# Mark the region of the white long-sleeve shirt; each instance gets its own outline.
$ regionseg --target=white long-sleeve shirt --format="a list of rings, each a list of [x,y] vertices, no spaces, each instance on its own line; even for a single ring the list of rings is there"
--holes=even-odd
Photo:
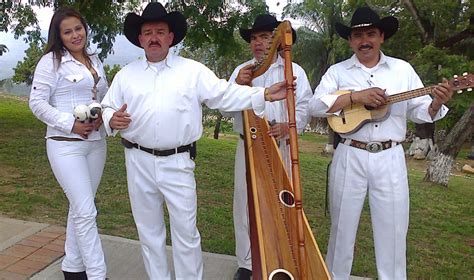
[[[75,121],[73,113],[75,107],[81,104],[88,105],[93,102],[93,96],[92,89],[94,85],[94,79],[87,67],[75,59],[67,50],[62,57],[58,68],[57,61],[52,52],[47,53],[41,58],[36,67],[29,100],[29,105],[34,115],[47,125],[46,138],[57,136],[73,138],[80,138],[87,141],[92,141],[101,139],[105,136],[105,132],[102,126],[98,131],[93,130],[86,140],[79,135],[71,132]],[[94,69],[100,78],[97,85],[97,97],[99,103],[108,87],[106,78],[102,63],[97,56],[93,55],[90,58]]]
[[[292,63],[293,75],[297,77],[296,81],[295,98],[295,105],[296,125],[298,133],[302,133],[308,121],[307,108],[308,102],[312,95],[312,91],[306,74],[302,67],[295,63]],[[252,80],[252,86],[268,87],[278,82],[285,80],[284,73],[284,61],[282,57],[278,55],[276,60],[264,74]],[[264,115],[268,121],[276,121],[276,123],[284,123],[288,122],[287,107],[286,100],[281,100],[283,101],[266,102]],[[233,116],[234,120],[233,127],[236,132],[243,134],[243,125],[241,112],[223,112],[223,116]],[[238,75],[240,69],[249,64],[253,64],[257,61],[253,59],[236,67],[229,80],[230,82],[234,82]]]
[[[150,63],[145,59],[140,60],[130,63],[117,73],[102,103],[105,108],[103,114],[104,124],[109,135],[113,135],[117,132],[112,130],[108,124],[112,116],[123,104],[127,104],[127,111],[131,116],[131,122],[128,128],[120,131],[122,137],[145,147],[160,149],[168,149],[186,145],[198,140],[202,133],[202,103],[206,104],[209,108],[231,111],[243,110],[253,108],[257,115],[262,116],[265,107],[264,88],[241,86],[220,79],[209,69],[201,63],[169,53],[165,60],[158,63]]]
[[[347,90],[358,91],[373,87],[378,87],[386,90],[386,95],[391,95],[423,87],[421,80],[410,64],[405,61],[392,57],[386,56],[381,52],[380,62],[372,68],[368,68],[361,64],[355,55],[346,60],[331,66],[322,78],[320,83],[316,89],[314,95],[309,102],[309,111],[311,115],[318,117],[326,117],[331,114],[326,113],[330,107],[334,104],[338,96],[332,93],[341,90]],[[428,123],[433,122],[445,116],[449,109],[444,104],[432,120],[428,110],[430,104],[432,100],[429,95],[423,96],[392,104],[390,107],[390,113],[388,118],[382,121],[367,123],[354,133],[341,134],[342,137],[349,138],[364,142],[377,141],[386,141],[390,140],[400,142],[404,140],[406,132],[407,118],[416,123]]]

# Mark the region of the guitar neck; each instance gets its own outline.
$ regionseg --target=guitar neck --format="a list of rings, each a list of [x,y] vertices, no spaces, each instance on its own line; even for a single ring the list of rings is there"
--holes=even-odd
[[[409,91],[400,93],[393,95],[389,96],[388,99],[387,104],[391,104],[399,102],[410,99],[429,94],[431,94],[435,86],[430,86],[428,87],[422,88]]]

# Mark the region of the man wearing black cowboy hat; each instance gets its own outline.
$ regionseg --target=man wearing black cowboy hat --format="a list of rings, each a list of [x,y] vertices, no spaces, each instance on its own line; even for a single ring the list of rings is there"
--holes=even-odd
[[[127,16],[124,25],[124,34],[130,42],[144,49],[145,57],[126,66],[116,75],[102,103],[104,107],[103,119],[108,135],[114,135],[120,130],[125,151],[128,187],[132,210],[142,248],[145,269],[150,279],[171,279],[166,257],[166,234],[163,205],[166,204],[170,219],[173,259],[176,279],[203,279],[203,266],[199,232],[196,226],[196,185],[194,175],[194,144],[202,135],[202,103],[211,108],[233,111],[253,108],[257,115],[263,115],[266,100],[279,100],[286,97],[285,81],[266,88],[254,88],[232,84],[217,78],[213,72],[200,63],[174,55],[168,49],[180,42],[185,37],[187,26],[185,17],[179,12],[167,12],[160,3],[153,2],[147,5],[141,16],[130,12]]]
[[[405,138],[407,118],[417,123],[432,122],[444,117],[448,110],[444,105],[452,96],[451,87],[446,83],[438,85],[434,90],[434,99],[427,95],[392,104],[389,115],[385,120],[367,123],[357,131],[343,134],[341,142],[336,148],[330,170],[329,191],[331,222],[331,230],[326,261],[328,269],[333,279],[348,279],[351,271],[355,239],[360,215],[367,192],[368,193],[374,239],[378,279],[406,279],[406,238],[408,227],[409,205],[407,173],[403,148],[400,144]],[[336,30],[341,37],[347,40],[354,54],[351,58],[330,67],[323,77],[309,103],[310,113],[315,116],[322,117],[341,113],[341,109],[356,104],[362,104],[376,109],[387,104],[387,96],[423,87],[422,82],[412,67],[405,61],[387,56],[380,50],[382,43],[394,35],[398,28],[398,20],[391,16],[380,19],[378,15],[368,7],[357,8],[353,15],[350,27],[337,22]],[[352,93],[341,95],[332,94],[339,90],[346,90]]]
[[[236,255],[239,268],[235,274],[233,279],[240,280],[250,279],[252,267],[250,245],[247,193],[245,159],[243,135],[242,112],[234,112],[229,115],[234,116],[234,130],[242,135],[237,144],[235,160],[234,183],[234,199],[233,208],[234,228],[236,244]],[[248,43],[254,58],[238,66],[234,71],[229,81],[244,85],[250,84],[264,87],[279,81],[284,75],[284,61],[282,57],[276,54],[271,58],[272,64],[264,74],[251,81],[252,73],[255,63],[264,59],[271,43],[272,32],[281,22],[268,13],[256,17],[255,21],[250,29],[240,28],[240,35]],[[288,115],[285,102],[267,102],[265,109],[265,117],[272,123],[271,136],[276,138],[284,161],[287,165],[287,170],[291,170],[290,165],[289,146],[287,146],[288,132]],[[298,132],[302,132],[307,123],[307,103],[311,96],[311,88],[305,72],[298,64],[292,62],[293,72],[297,79],[296,96],[296,119]],[[296,42],[296,33],[293,29],[293,42]]]

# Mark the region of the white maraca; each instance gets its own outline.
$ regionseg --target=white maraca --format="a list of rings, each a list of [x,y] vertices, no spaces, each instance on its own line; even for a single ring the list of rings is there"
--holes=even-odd
[[[90,110],[88,106],[83,104],[79,105],[78,105],[74,108],[74,112],[73,114],[76,120],[82,121],[83,122],[89,119],[90,115]]]
[[[90,114],[89,118],[92,119],[96,119],[100,116],[102,109],[102,107],[100,103],[94,102],[95,103],[91,103],[88,107],[90,112]]]

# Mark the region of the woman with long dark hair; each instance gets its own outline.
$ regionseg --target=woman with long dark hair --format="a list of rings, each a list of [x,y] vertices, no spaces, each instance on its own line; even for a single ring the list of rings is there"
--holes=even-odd
[[[46,139],[47,153],[52,170],[58,182],[62,188],[69,202],[65,247],[65,256],[61,265],[66,279],[106,279],[106,264],[96,222],[97,212],[94,199],[103,171],[106,155],[105,132],[102,125],[100,101],[108,88],[102,63],[96,55],[88,53],[87,48],[88,36],[87,25],[83,17],[72,8],[59,8],[54,14],[50,23],[47,46],[43,56],[37,65],[34,76],[29,104],[34,115],[47,125]]]

